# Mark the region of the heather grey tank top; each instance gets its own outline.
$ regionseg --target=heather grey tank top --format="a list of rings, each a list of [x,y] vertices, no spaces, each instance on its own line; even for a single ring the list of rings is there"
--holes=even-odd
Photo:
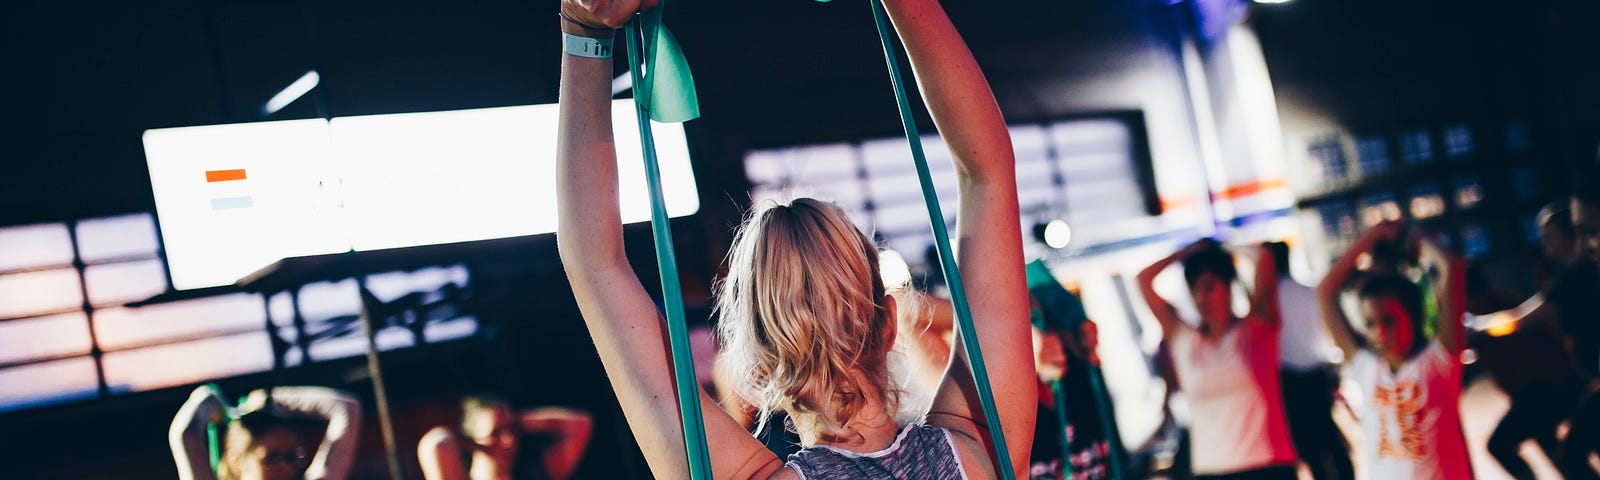
[[[923,425],[912,425],[904,428],[891,445],[883,450],[867,453],[853,452],[826,446],[818,446],[807,448],[790,456],[785,465],[797,471],[802,480],[828,480],[839,479],[862,480],[925,480],[966,479],[950,432],[942,428]]]

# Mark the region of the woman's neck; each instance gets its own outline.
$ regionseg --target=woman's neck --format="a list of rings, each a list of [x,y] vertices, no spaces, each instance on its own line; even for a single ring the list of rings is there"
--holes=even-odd
[[[885,449],[894,443],[901,429],[883,403],[877,400],[870,400],[844,427],[845,433],[841,435],[822,435],[818,432],[801,432],[802,438],[811,440],[810,444],[826,446],[857,452],[873,452]]]

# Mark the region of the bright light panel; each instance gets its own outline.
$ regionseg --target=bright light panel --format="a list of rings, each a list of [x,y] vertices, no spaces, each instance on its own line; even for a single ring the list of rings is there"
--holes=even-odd
[[[554,189],[557,108],[556,104],[499,108],[306,120],[148,130],[143,137],[174,288],[188,289],[227,284],[285,257],[450,243],[552,233],[557,223]],[[648,221],[650,212],[632,100],[613,102],[622,219],[626,223]],[[668,214],[676,218],[698,211],[698,195],[681,124],[653,124]]]

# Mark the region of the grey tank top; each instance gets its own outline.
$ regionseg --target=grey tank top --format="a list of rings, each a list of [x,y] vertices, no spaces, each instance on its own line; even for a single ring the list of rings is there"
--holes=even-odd
[[[796,471],[803,480],[828,480],[839,479],[862,480],[925,480],[966,479],[953,439],[946,429],[922,425],[912,425],[904,428],[891,445],[883,450],[867,453],[853,452],[826,446],[818,446],[807,448],[790,456],[786,465]]]

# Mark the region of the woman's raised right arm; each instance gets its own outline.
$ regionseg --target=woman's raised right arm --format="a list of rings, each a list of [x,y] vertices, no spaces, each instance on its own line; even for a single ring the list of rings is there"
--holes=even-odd
[[[558,249],[581,313],[630,427],[656,479],[688,479],[687,459],[664,323],[655,304],[637,278],[625,255],[619,211],[617,164],[611,117],[611,59],[564,54],[562,59],[557,156]],[[701,392],[700,401],[714,478],[764,478],[782,467],[777,458]],[[640,7],[640,1],[563,0],[561,26],[566,34],[586,36],[624,25]]]
[[[1334,342],[1344,352],[1344,358],[1349,359],[1361,348],[1361,338],[1350,325],[1339,299],[1342,291],[1356,271],[1360,256],[1371,251],[1378,242],[1398,238],[1403,226],[1396,222],[1384,222],[1373,227],[1354,243],[1332,268],[1317,287],[1317,295],[1324,322]]]
[[[203,385],[194,390],[175,416],[169,429],[168,438],[180,480],[215,480],[215,475],[209,457],[209,445],[206,433],[206,425],[221,421],[226,414],[225,403],[211,386]]]
[[[1162,328],[1164,337],[1169,338],[1180,328],[1185,328],[1185,324],[1179,317],[1175,308],[1162,297],[1155,289],[1154,284],[1155,278],[1172,265],[1181,261],[1199,248],[1207,240],[1202,240],[1183,248],[1147,267],[1138,274],[1136,279],[1142,296]]]

